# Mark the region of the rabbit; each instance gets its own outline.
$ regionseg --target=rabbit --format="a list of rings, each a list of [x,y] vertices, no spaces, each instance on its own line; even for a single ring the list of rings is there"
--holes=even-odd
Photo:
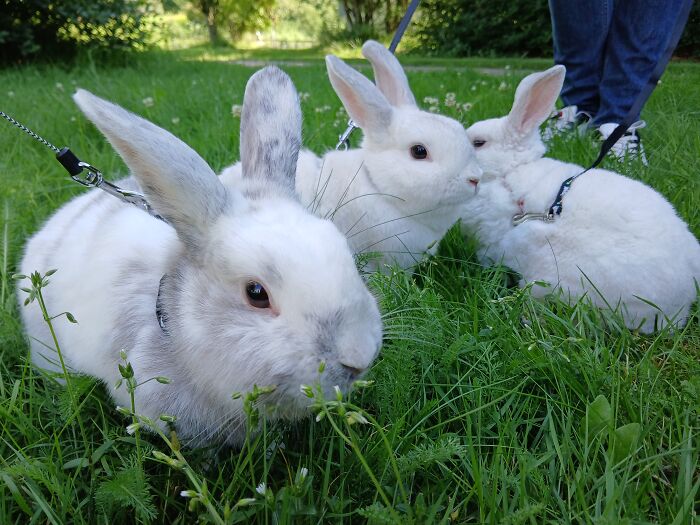
[[[366,262],[365,271],[387,270],[393,262],[406,271],[419,262],[425,253],[435,251],[438,242],[457,220],[460,203],[476,194],[481,173],[463,127],[455,120],[418,109],[400,61],[378,42],[367,41],[361,51],[373,66],[376,85],[333,55],[326,56],[327,71],[332,85],[353,121],[362,129],[364,137],[360,148],[343,151],[329,151],[320,158],[309,151],[301,151],[297,168],[296,188],[303,204],[320,216],[329,217],[347,237],[354,253],[375,255]],[[240,175],[240,165],[234,165],[221,172],[224,184],[234,183]]]
[[[216,441],[236,447],[244,440],[246,419],[240,399],[231,399],[234,392],[250,392],[254,385],[277,387],[257,402],[271,412],[270,419],[295,419],[303,415],[309,403],[299,386],[319,381],[326,395],[334,395],[334,385],[346,392],[374,361],[382,342],[382,324],[377,302],[360,277],[346,239],[330,221],[317,218],[300,205],[294,189],[295,168],[301,137],[301,114],[296,91],[288,76],[276,67],[266,67],[251,77],[245,90],[241,129],[243,176],[238,187],[224,187],[209,166],[195,151],[165,130],[82,89],[73,98],[85,115],[101,130],[129,167],[133,177],[120,182],[123,187],[141,189],[155,210],[167,223],[95,189],[67,203],[29,241],[20,267],[23,273],[58,268],[44,292],[49,313],[71,311],[79,324],[53,321],[68,368],[103,380],[118,405],[129,405],[126,388],[116,388],[121,349],[126,351],[137,381],[136,412],[156,420],[163,414],[175,416],[177,432],[184,443],[196,447]],[[39,308],[29,304],[21,313],[31,344],[31,359],[38,368],[59,371],[55,351]],[[168,386],[148,379],[162,375],[172,380]],[[327,363],[319,377],[320,362]]]
[[[466,129],[484,173],[478,198],[465,202],[461,219],[464,232],[478,235],[481,243],[480,260],[501,262],[521,274],[520,286],[543,280],[572,300],[587,296],[598,308],[618,308],[627,326],[647,334],[670,323],[679,327],[684,325],[697,295],[696,287],[700,279],[700,244],[668,201],[655,190],[641,182],[607,170],[594,168],[576,179],[563,199],[563,210],[550,222],[533,219],[514,226],[512,220],[515,214],[548,212],[564,180],[583,171],[581,166],[543,157],[546,149],[539,135],[539,127],[551,113],[563,83],[566,68],[559,65],[524,78],[517,88],[514,103],[508,116],[475,123]],[[532,293],[540,298],[550,292],[547,288],[535,286]]]

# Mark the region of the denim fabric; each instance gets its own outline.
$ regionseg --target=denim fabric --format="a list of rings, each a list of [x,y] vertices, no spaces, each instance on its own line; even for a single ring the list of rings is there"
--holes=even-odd
[[[554,63],[566,65],[567,71],[561,97],[565,105],[576,105],[580,111],[585,111],[594,116],[593,126],[608,122],[620,123],[630,109],[642,88],[647,82],[656,64],[669,42],[681,6],[693,0],[549,0],[554,40]]]

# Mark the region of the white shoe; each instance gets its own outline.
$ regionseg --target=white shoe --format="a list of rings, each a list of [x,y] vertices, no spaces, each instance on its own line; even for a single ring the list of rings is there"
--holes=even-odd
[[[577,105],[571,105],[554,111],[549,118],[547,125],[542,134],[543,140],[548,141],[555,135],[562,133],[571,131],[575,129],[581,134],[585,132],[592,117],[589,113],[582,111],[578,111]]]
[[[642,144],[639,136],[637,130],[646,127],[646,122],[641,120],[632,124],[625,133],[611,148],[610,153],[620,161],[639,159],[646,167],[648,164]],[[619,125],[615,123],[604,123],[599,126],[598,130],[602,140],[606,140]]]

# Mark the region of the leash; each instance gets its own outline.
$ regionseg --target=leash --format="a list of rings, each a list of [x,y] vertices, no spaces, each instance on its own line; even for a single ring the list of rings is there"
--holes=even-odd
[[[67,147],[59,149],[51,143],[4,112],[0,110],[0,116],[54,152],[57,159],[68,172],[72,180],[85,187],[97,188],[125,202],[138,207],[157,219],[167,222],[155,212],[144,196],[136,192],[126,190],[104,179],[101,171],[88,163],[82,161]],[[82,175],[83,171],[87,173]]]
[[[651,74],[649,79],[641,91],[624,119],[602,144],[598,156],[589,167],[577,174],[567,179],[562,183],[556,196],[546,213],[525,213],[513,215],[512,226],[516,226],[532,219],[541,220],[545,222],[553,222],[556,216],[561,215],[563,208],[563,199],[576,179],[587,172],[597,167],[616,142],[620,139],[632,124],[637,120],[637,116],[657,85],[668,64],[685,28],[693,2],[688,0],[680,11],[673,32],[664,51]]]
[[[396,49],[409,25],[412,18],[421,0],[412,0],[397,29],[388,50],[394,55]],[[349,147],[349,139],[354,130],[359,127],[349,118],[346,130],[339,136],[339,140],[335,148],[337,150],[347,150]]]

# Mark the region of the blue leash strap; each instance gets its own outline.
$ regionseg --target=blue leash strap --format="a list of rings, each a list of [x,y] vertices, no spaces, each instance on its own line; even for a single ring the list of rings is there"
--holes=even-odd
[[[393,54],[398,46],[420,2],[420,0],[412,0],[397,29],[390,45],[388,49]]]
[[[686,0],[679,13],[673,31],[665,49],[650,76],[648,81],[641,91],[624,119],[615,129],[602,144],[598,156],[592,164],[583,171],[571,177],[563,182],[555,199],[547,213],[547,220],[553,220],[555,215],[560,215],[563,208],[562,201],[575,179],[599,165],[613,146],[636,120],[642,108],[654,90],[663,74],[682,35],[692,7],[692,0]]]

